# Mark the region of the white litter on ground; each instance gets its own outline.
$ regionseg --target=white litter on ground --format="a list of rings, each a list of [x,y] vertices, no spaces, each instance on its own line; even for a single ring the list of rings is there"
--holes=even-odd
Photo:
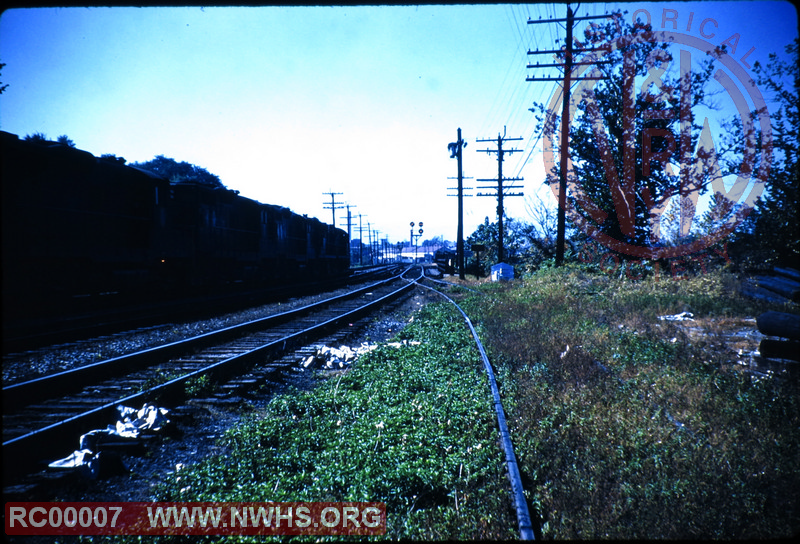
[[[146,404],[140,410],[119,405],[117,408],[120,414],[118,421],[113,425],[108,425],[106,429],[98,429],[90,431],[81,436],[79,442],[79,449],[74,451],[70,456],[50,463],[48,468],[59,469],[86,469],[93,478],[105,477],[126,470],[121,460],[117,454],[109,452],[110,449],[130,447],[138,444],[142,433],[147,432],[157,432],[170,422],[167,416],[169,410]]]
[[[326,346],[318,346],[315,354],[305,358],[301,364],[302,368],[308,368],[314,365],[327,369],[343,369],[349,367],[362,355],[378,348],[379,344],[362,343],[360,346],[353,348],[343,345],[338,348]],[[412,345],[419,345],[421,342],[413,342],[404,341],[384,344],[390,347],[397,348]]]
[[[659,320],[666,321],[679,321],[694,320],[692,312],[683,312],[679,314],[659,316]]]

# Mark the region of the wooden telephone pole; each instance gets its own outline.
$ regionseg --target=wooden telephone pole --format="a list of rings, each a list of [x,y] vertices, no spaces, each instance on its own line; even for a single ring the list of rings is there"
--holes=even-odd
[[[344,193],[338,193],[330,191],[322,194],[331,196],[331,202],[329,207],[323,203],[324,209],[330,209],[332,212],[332,224],[334,227],[336,226],[335,221],[335,210],[344,208],[344,206],[340,203],[335,202],[335,195],[340,195]]]
[[[599,50],[600,48],[577,49],[573,48],[573,28],[575,20],[582,20],[608,18],[608,15],[575,17],[571,7],[567,3],[567,17],[563,19],[539,20],[527,20],[528,24],[566,22],[566,41],[565,48],[561,50],[528,51],[528,55],[539,54],[564,54],[564,63],[527,65],[528,68],[563,67],[562,108],[560,146],[560,173],[558,197],[556,256],[556,266],[561,266],[564,260],[566,195],[567,185],[567,170],[569,147],[570,86],[573,81],[589,79],[607,79],[600,77],[572,77],[572,71],[575,66],[600,63],[575,63],[572,54]],[[525,81],[562,81],[562,78],[538,77],[539,78],[529,77]]]
[[[345,204],[345,208],[347,209],[347,215],[346,219],[347,223],[347,231],[348,237],[349,255],[352,263],[353,258],[352,251],[352,219],[351,208],[355,208],[357,205]]]
[[[523,196],[523,193],[510,193],[504,194],[503,181],[520,181],[524,178],[503,178],[502,166],[505,153],[511,153],[522,151],[518,149],[512,149],[504,150],[502,146],[504,141],[512,141],[521,140],[524,138],[505,138],[505,129],[502,137],[498,134],[496,150],[486,149],[477,152],[498,153],[498,177],[495,179],[478,179],[479,182],[486,182],[497,181],[497,187],[478,187],[481,189],[496,189],[498,202],[497,210],[498,216],[498,264],[504,261],[504,232],[503,219],[504,213],[503,200],[504,196]],[[478,193],[477,196],[496,196],[490,193]],[[496,140],[490,140],[477,140],[477,142],[493,142]]]

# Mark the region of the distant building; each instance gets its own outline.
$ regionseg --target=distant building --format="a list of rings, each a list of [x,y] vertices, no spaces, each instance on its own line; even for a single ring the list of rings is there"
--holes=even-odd
[[[415,262],[422,262],[429,263],[433,262],[435,252],[440,249],[448,247],[442,244],[427,244],[429,245],[418,246],[404,245],[400,253],[400,258],[402,262],[412,263]]]

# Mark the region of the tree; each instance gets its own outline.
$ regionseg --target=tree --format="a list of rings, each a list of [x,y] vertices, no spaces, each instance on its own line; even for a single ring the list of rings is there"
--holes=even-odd
[[[712,179],[719,174],[715,155],[710,152],[708,126],[697,124],[691,112],[698,106],[713,107],[707,85],[714,68],[714,59],[709,57],[700,63],[700,69],[676,74],[676,70],[660,69],[680,65],[670,45],[651,40],[651,26],[622,24],[619,14],[600,31],[595,27],[586,33],[586,42],[576,42],[576,48],[602,47],[613,44],[592,68],[581,75],[605,78],[599,81],[581,82],[573,90],[572,118],[570,124],[569,156],[573,166],[572,186],[567,195],[573,223],[596,230],[595,237],[620,242],[611,248],[630,258],[623,248],[636,248],[649,257],[658,256],[658,249],[674,242],[662,236],[660,218],[674,196],[681,203],[679,237],[689,237],[698,196],[707,191]],[[559,119],[557,111],[548,112],[544,105],[535,103],[533,111],[541,112],[540,122],[549,134],[558,134]],[[547,181],[558,184],[560,173],[557,163]],[[636,83],[645,82],[637,93]]]
[[[525,206],[530,218],[532,221],[532,230],[536,237],[543,245],[555,247],[557,235],[557,211],[553,207],[548,205],[538,194],[534,194],[525,198]]]
[[[36,143],[48,143],[50,142],[48,138],[44,133],[36,132],[37,133],[30,134],[25,136],[24,140]]]
[[[789,60],[783,60],[773,53],[765,67],[755,62],[753,69],[756,75],[757,85],[769,95],[776,106],[770,109],[774,154],[766,190],[732,242],[731,252],[744,262],[745,266],[758,267],[776,265],[800,267],[800,233],[798,229],[799,164],[800,148],[800,106],[797,98],[800,94],[800,38],[785,47]]]
[[[442,235],[439,235],[432,238],[426,240],[422,242],[421,246],[438,246],[449,247],[453,246],[453,242],[446,241]]]
[[[158,154],[153,160],[142,163],[137,162],[130,165],[132,166],[147,170],[169,179],[171,183],[196,183],[214,188],[225,188],[218,176],[212,174],[202,167],[196,166],[184,161],[179,163],[173,159]]]
[[[533,226],[518,220],[505,217],[504,222],[504,261],[508,264],[514,265],[522,263],[530,246],[530,239],[534,237],[535,230]],[[481,266],[497,262],[499,234],[499,226],[497,222],[490,223],[487,216],[484,222],[464,241],[468,256],[471,245],[482,245],[486,247],[486,252],[481,255]],[[467,258],[466,269],[474,269],[479,265],[473,254]],[[485,274],[486,270],[480,270],[480,274]]]
[[[66,135],[62,135],[58,137],[56,141],[60,144],[65,145],[69,147],[75,148],[76,146],[74,142]]]
[[[114,154],[108,154],[108,153],[100,156],[101,159],[107,160],[113,162],[117,162],[124,165],[126,163],[126,159],[122,157],[119,157]]]

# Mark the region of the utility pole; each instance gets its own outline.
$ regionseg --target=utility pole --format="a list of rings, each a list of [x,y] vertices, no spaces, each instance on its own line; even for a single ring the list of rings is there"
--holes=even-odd
[[[331,202],[329,207],[323,202],[324,209],[330,209],[332,212],[332,224],[335,228],[335,209],[344,209],[344,206],[340,203],[335,202],[335,195],[340,195],[344,193],[337,193],[330,191],[322,194],[331,196]]]
[[[380,253],[379,237],[380,231],[377,229],[373,230],[374,236],[373,247],[374,263],[380,264],[380,260],[378,257]]]
[[[366,216],[366,214],[359,214],[359,264],[363,266],[363,234],[362,217]]]
[[[368,232],[368,238],[369,244],[368,242],[370,266],[374,264],[374,259],[372,243],[372,231],[370,222],[367,222]]]
[[[459,272],[459,278],[465,280],[464,251],[463,226],[463,191],[465,188],[463,187],[462,150],[468,143],[462,140],[461,132],[461,128],[457,128],[457,141],[453,143],[448,144],[448,148],[451,154],[450,158],[457,158],[457,178],[458,182],[457,187],[458,209],[457,238],[457,265]]]
[[[351,208],[353,208],[357,206],[355,205],[347,204],[344,206],[347,210],[347,214],[346,218],[343,217],[342,219],[346,219],[347,223],[347,227],[348,239],[352,238],[351,234],[352,230],[351,224],[352,220],[351,213]]]
[[[347,218],[346,216],[347,224],[348,241],[349,249],[349,253],[352,263],[352,225],[351,227],[352,220],[351,211],[351,207],[356,207],[355,205],[347,204],[345,206],[347,210]]]
[[[573,54],[598,50],[602,48],[573,49],[573,31],[574,21],[581,20],[608,18],[608,15],[596,16],[575,17],[571,7],[568,2],[567,7],[567,17],[563,19],[541,20],[536,21],[528,19],[528,24],[532,24],[548,22],[566,22],[566,42],[564,50],[528,51],[528,55],[537,54],[564,54],[564,64],[528,64],[527,68],[563,67],[562,106],[560,146],[560,173],[558,197],[556,255],[555,264],[560,267],[564,261],[566,196],[567,184],[567,171],[569,147],[570,86],[572,81],[591,79],[607,79],[600,77],[572,77],[572,71],[575,66],[599,64],[606,62],[582,63],[574,63]],[[529,77],[525,81],[562,81],[558,78],[541,77],[537,78]]]
[[[481,189],[496,189],[498,202],[497,210],[498,216],[498,264],[504,261],[504,232],[503,219],[504,213],[503,200],[504,196],[523,196],[523,193],[512,193],[504,194],[503,181],[522,181],[523,178],[503,178],[502,166],[505,153],[510,153],[519,152],[522,150],[516,149],[503,150],[502,145],[504,141],[515,141],[524,139],[522,138],[505,138],[505,129],[502,137],[498,134],[496,150],[486,149],[476,151],[480,152],[493,153],[498,153],[498,177],[495,179],[478,179],[479,182],[488,182],[497,181],[497,187],[478,187]],[[487,193],[478,193],[477,196],[494,196],[493,194]],[[494,140],[477,140],[477,142],[493,142]]]

